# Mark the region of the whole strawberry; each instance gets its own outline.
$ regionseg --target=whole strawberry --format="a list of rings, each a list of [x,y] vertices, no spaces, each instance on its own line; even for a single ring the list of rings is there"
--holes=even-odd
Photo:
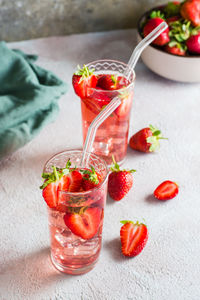
[[[113,164],[114,164],[111,168],[111,172],[108,179],[108,192],[111,198],[117,201],[121,200],[127,194],[131,188],[133,184],[133,175],[132,173],[136,171],[134,170],[120,170],[119,166],[115,161],[113,156]]]
[[[191,35],[189,39],[186,42],[187,47],[189,52],[192,53],[196,54],[200,54],[200,33],[199,33],[195,35]]]
[[[154,29],[163,22],[163,19],[159,17],[155,17],[148,20],[143,29],[143,31],[144,37],[148,35]],[[162,32],[152,43],[152,44],[160,46],[162,46],[166,44],[170,41],[169,34],[169,28],[168,28]]]
[[[120,222],[124,225],[121,228],[120,232],[121,248],[123,255],[129,257],[133,257],[137,255],[142,251],[146,244],[148,239],[148,232],[147,227],[144,223],[134,222],[125,220]]]
[[[172,42],[170,47],[170,43],[166,45],[165,44],[164,50],[165,48],[165,51],[169,53],[174,55],[185,56],[186,52],[187,51],[183,48],[177,43],[176,42],[173,46]]]
[[[157,150],[160,146],[159,140],[162,139],[167,139],[163,137],[162,136],[161,131],[151,125],[148,126],[150,127],[144,128],[142,129],[132,136],[129,142],[130,147],[135,150],[148,153],[149,152],[153,152]]]
[[[186,0],[182,5],[180,11],[181,14],[183,18],[188,20],[191,21],[192,25],[195,26],[200,26],[200,0]]]

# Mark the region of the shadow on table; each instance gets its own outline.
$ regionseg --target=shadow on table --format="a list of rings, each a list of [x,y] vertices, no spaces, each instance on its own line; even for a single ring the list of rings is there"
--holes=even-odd
[[[118,238],[115,238],[109,241],[105,241],[103,244],[104,249],[106,249],[109,253],[112,259],[119,263],[119,262],[123,262],[124,260],[124,258],[121,252],[121,244],[119,236]]]
[[[50,258],[50,252],[48,247],[44,248],[24,256],[11,260],[7,262],[1,262],[0,273],[0,290],[7,290],[9,293],[9,290],[12,286],[12,290],[16,291],[17,295],[25,296],[29,296],[37,292],[42,289],[46,286],[49,286],[53,283],[62,279],[69,279],[73,277],[71,275],[63,274],[56,270],[51,263]],[[6,255],[1,256],[6,258]]]

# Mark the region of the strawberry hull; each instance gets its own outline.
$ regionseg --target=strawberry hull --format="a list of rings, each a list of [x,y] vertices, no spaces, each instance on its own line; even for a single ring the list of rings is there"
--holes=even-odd
[[[98,87],[89,89],[90,96],[86,98],[81,98],[82,125],[83,137],[83,142],[84,144],[87,135],[88,129],[91,123],[113,98],[117,96],[121,97],[122,101],[121,105],[101,124],[97,130],[94,141],[92,151],[93,152],[104,159],[109,166],[112,162],[112,156],[114,155],[115,159],[120,163],[122,163],[126,156],[128,139],[129,125],[130,114],[132,105],[135,75],[132,71],[129,82],[125,77],[123,77],[121,72],[126,69],[126,64],[113,61],[105,61],[103,60],[88,64],[88,68],[94,68],[96,76],[100,75],[100,78],[104,78],[104,83],[100,82],[101,86],[96,86]],[[120,88],[121,89],[116,89],[112,86],[107,90],[102,87],[108,87],[109,81],[105,83],[106,75],[110,81],[111,77],[119,78],[119,81],[115,83],[116,88]]]
[[[98,186],[88,191],[77,192],[59,191],[58,194],[58,206],[55,208],[48,207],[48,214],[50,235],[51,247],[51,260],[56,269],[65,273],[77,275],[85,273],[91,270],[95,265],[97,263],[101,248],[102,235],[104,211],[104,206],[106,202],[107,192],[107,179],[108,171],[105,162],[94,154],[91,154],[89,158],[88,164],[93,166],[101,177],[101,182],[99,182]],[[47,173],[51,170],[51,166],[54,165],[59,168],[63,168],[70,157],[70,160],[74,168],[76,164],[78,170],[82,155],[82,151],[66,151],[56,155],[47,162],[43,171]]]

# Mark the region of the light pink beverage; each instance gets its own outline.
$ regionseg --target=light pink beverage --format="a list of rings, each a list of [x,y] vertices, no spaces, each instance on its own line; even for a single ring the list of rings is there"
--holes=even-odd
[[[90,190],[76,193],[59,191],[59,206],[55,209],[48,208],[49,227],[50,231],[51,249],[51,257],[53,265],[60,271],[71,274],[82,274],[91,270],[95,265],[97,263],[101,248],[103,219],[104,215],[104,209],[107,193],[107,176],[108,174],[107,167],[104,161],[92,153],[89,158],[88,169],[91,164],[102,178],[102,180],[97,187]],[[44,168],[44,172],[50,172],[52,164],[53,165],[62,169],[65,165],[69,158],[72,164],[72,168],[75,166],[79,168],[82,155],[82,151],[66,151],[56,155],[48,161]]]
[[[117,96],[121,97],[122,101],[121,105],[101,124],[97,130],[94,141],[92,151],[93,152],[104,159],[108,165],[112,165],[112,155],[118,163],[122,163],[126,156],[128,139],[130,114],[132,105],[134,87],[135,73],[130,69],[130,77],[128,81],[123,74],[127,67],[127,65],[120,62],[109,60],[101,60],[99,61],[91,62],[86,66],[90,69],[95,69],[94,73],[98,78],[105,74],[105,76],[115,75],[118,76],[119,84],[117,85],[121,88],[114,90],[107,90],[98,88],[88,88],[89,97],[81,99],[82,124],[83,136],[83,141],[85,142],[89,126],[94,119],[111,100]]]

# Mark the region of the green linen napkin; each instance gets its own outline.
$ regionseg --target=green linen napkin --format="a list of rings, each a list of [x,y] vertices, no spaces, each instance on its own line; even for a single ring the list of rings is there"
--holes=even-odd
[[[34,55],[28,55],[19,50],[12,50],[8,48],[5,42],[0,42],[0,159],[12,153],[19,148],[23,146],[28,142],[47,124],[55,119],[59,109],[57,102],[61,95],[67,91],[67,84],[54,75],[52,72],[45,70],[34,64],[34,62],[38,57]]]

